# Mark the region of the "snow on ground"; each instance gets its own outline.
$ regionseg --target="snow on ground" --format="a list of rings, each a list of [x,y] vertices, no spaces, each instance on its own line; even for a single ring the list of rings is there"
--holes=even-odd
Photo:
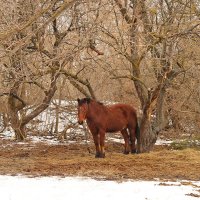
[[[165,185],[159,185],[159,182],[153,181],[130,181],[118,183],[113,181],[99,181],[88,178],[75,178],[69,177],[63,178],[55,177],[51,177],[31,178],[19,176],[16,177],[12,176],[0,176],[0,192],[2,200],[46,200],[44,199],[53,200],[68,200],[72,199],[91,200],[96,200],[101,199],[105,200],[110,199],[123,199],[130,198],[128,199],[147,200],[193,200],[198,198],[187,195],[196,192],[192,185],[182,185],[178,182],[169,182]],[[200,186],[200,182],[192,182],[199,186]]]
[[[169,145],[174,141],[170,140],[167,140],[158,138],[155,145]],[[107,137],[109,141],[111,141],[119,143],[124,143],[124,140],[121,138],[117,138]]]
[[[59,103],[59,99],[55,99],[49,106],[46,110],[41,113],[29,123],[28,123],[26,127],[30,130],[27,132],[28,136],[27,138],[33,141],[33,143],[41,142],[45,142],[52,145],[56,145],[60,143],[60,141],[56,138],[58,137],[48,136],[39,136],[40,134],[45,133],[49,133],[51,136],[52,132],[50,131],[54,130],[55,126],[56,116],[56,105],[60,105],[59,116],[58,131],[59,133],[63,132],[68,125],[76,125],[77,123],[77,102],[75,101],[71,101],[61,100]],[[75,126],[74,128],[70,128],[65,131],[69,135],[82,136],[83,139],[85,136],[84,128],[81,126]],[[14,139],[14,132],[11,127],[9,127],[4,130],[4,132],[0,133],[0,138],[9,139]],[[118,133],[113,137],[108,134],[106,136],[106,140],[115,142],[120,143],[124,143],[124,141],[121,134]],[[172,141],[162,140],[164,139],[158,139],[156,143],[156,145],[168,145],[173,142]],[[105,101],[104,103],[107,105],[117,103],[115,102]],[[32,136],[34,131],[38,132],[38,136]],[[66,142],[70,143],[75,141],[70,141],[70,137]],[[28,111],[27,109],[27,114],[28,114],[32,111],[30,108]],[[84,141],[81,142],[85,142],[85,139]]]
[[[52,136],[30,136],[29,134],[28,139],[29,139],[34,143],[42,142],[46,143],[50,145],[56,145],[60,144],[60,142],[56,137]],[[106,140],[118,143],[124,143],[124,139],[121,136],[121,134],[118,134],[117,133],[115,139],[114,137],[110,137],[108,133],[106,136]],[[14,139],[14,133],[13,131],[9,129],[10,130],[5,130],[4,132],[0,134],[0,138],[9,139]],[[173,141],[171,140],[167,140],[158,138],[156,142],[156,145],[170,145]],[[77,141],[73,141],[67,140],[67,143],[73,143]],[[84,143],[86,142],[86,140],[82,140],[82,143]],[[80,134],[78,131],[77,135]],[[85,133],[81,133],[83,136],[84,134]],[[120,135],[120,138],[118,138],[119,136]],[[88,142],[90,142],[91,141],[87,141]],[[80,144],[80,141],[79,142]]]

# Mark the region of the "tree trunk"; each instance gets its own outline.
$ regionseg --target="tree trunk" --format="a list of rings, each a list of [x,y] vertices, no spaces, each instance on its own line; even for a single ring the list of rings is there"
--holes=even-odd
[[[166,114],[166,110],[164,108],[164,101],[166,92],[164,87],[162,87],[159,94],[156,104],[156,113],[155,117],[156,117],[154,124],[154,129],[156,133],[158,133],[165,128],[168,124],[168,120]]]
[[[12,102],[16,100],[12,98],[14,97],[9,97],[10,101],[9,99],[9,113],[11,126],[15,133],[15,138],[16,140],[20,140],[20,141],[25,139],[26,137],[25,129],[24,125],[21,124],[21,120],[19,118],[18,111]]]
[[[138,147],[139,152],[149,152],[152,148],[156,141],[158,133],[163,129],[165,125],[164,120],[164,100],[166,92],[166,88],[170,87],[170,82],[180,73],[184,72],[182,65],[178,61],[174,63],[174,58],[172,53],[174,44],[168,42],[165,37],[162,36],[162,34],[158,37],[154,37],[154,25],[151,20],[148,11],[148,6],[144,0],[139,0],[131,1],[131,5],[129,9],[122,0],[114,0],[119,9],[123,18],[130,27],[129,34],[130,32],[129,39],[130,52],[124,54],[127,60],[131,63],[132,67],[131,78],[135,87],[137,94],[141,104],[141,108],[143,112],[140,125],[140,137]],[[151,86],[151,88],[143,83],[141,77],[142,65],[146,65],[147,69],[151,66],[145,64],[146,62],[142,62],[145,56],[147,59],[149,55],[152,58],[147,61],[153,60],[157,61],[151,65],[153,69],[159,69],[159,73],[156,72],[155,77],[157,78],[156,83]],[[152,116],[152,111],[154,108],[156,111],[156,115],[153,123]],[[173,65],[177,65],[176,66],[173,71],[172,67]],[[169,25],[173,23],[170,19]],[[156,64],[159,60],[159,63],[156,67]],[[132,13],[130,12],[132,9]]]
[[[152,130],[151,113],[151,109],[149,108],[145,108],[145,111],[144,109],[143,114],[140,125],[140,135],[138,148],[138,152],[143,153],[143,152],[147,152],[151,151],[156,141],[157,137],[156,133]]]
[[[66,77],[64,77],[60,87],[59,90],[59,94],[58,105],[56,102],[56,117],[55,128],[54,132],[58,137],[59,129],[59,122],[60,110],[61,104],[62,94],[66,81]]]
[[[17,93],[18,93],[21,81],[21,80],[17,81],[16,81],[10,91],[8,98],[8,114],[10,118],[10,120],[11,126],[15,133],[15,139],[18,140],[24,140],[26,136],[25,129],[24,130],[24,125],[22,125],[21,120],[19,117],[19,116],[18,112],[25,107],[25,102],[19,97],[18,97]]]
[[[23,141],[25,139],[27,135],[26,136],[25,126],[20,126],[16,129],[14,129],[15,133],[15,139],[18,141]]]

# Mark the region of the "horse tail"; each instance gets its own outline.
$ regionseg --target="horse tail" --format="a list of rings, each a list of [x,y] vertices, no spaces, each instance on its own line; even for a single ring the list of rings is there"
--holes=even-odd
[[[136,132],[137,146],[137,153],[140,153],[140,128],[138,122],[136,124]]]
[[[140,139],[140,128],[138,122],[136,124],[136,135],[137,143]]]

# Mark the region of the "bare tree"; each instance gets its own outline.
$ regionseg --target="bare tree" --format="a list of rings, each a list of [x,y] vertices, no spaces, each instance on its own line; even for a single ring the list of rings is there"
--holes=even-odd
[[[125,57],[130,64],[129,74],[118,75],[117,78],[126,78],[132,80],[140,100],[142,112],[143,112],[140,128],[141,134],[139,150],[141,152],[146,152],[152,149],[153,146],[156,141],[158,133],[162,130],[164,117],[164,101],[166,97],[166,92],[172,85],[174,80],[177,80],[178,76],[186,73],[190,66],[186,62],[185,53],[187,52],[186,47],[183,46],[184,41],[193,41],[195,37],[199,37],[199,21],[196,14],[192,11],[191,3],[198,10],[198,4],[193,1],[184,2],[168,1],[157,1],[153,2],[147,1],[127,1],[115,0],[113,6],[115,24],[118,30],[118,34],[114,34],[107,28],[102,29],[103,33],[109,37],[109,40],[105,40],[117,53]],[[151,75],[145,74],[145,71],[151,71]],[[155,112],[154,124],[152,117],[153,112]],[[121,19],[118,15],[119,11],[121,14]]]
[[[156,141],[159,132],[169,124],[168,118],[174,127],[178,127],[185,131],[184,125],[189,117],[198,122],[199,114],[199,92],[198,88],[199,48],[199,4],[197,0],[184,1],[166,0],[145,1],[141,0],[108,0],[94,1],[68,0],[26,1],[22,0],[16,1],[2,2],[1,13],[2,17],[0,37],[1,75],[2,84],[0,89],[3,97],[7,96],[7,104],[11,125],[15,131],[17,139],[23,139],[26,135],[25,126],[47,107],[53,97],[62,100],[67,87],[72,94],[72,99],[80,95],[102,100],[125,101],[129,103],[139,105],[142,112],[140,128],[141,132],[139,151],[144,152],[150,151]],[[59,107],[57,107],[57,120],[59,113]],[[56,85],[58,85],[59,90],[56,94]],[[59,77],[66,82],[58,81]],[[58,119],[56,129],[58,133]]]

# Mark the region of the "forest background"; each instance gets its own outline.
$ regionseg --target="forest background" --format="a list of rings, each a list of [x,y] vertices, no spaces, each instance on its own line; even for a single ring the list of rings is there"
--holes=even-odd
[[[133,105],[137,108],[140,121],[141,136],[140,140],[141,144],[140,149],[142,153],[151,150],[156,141],[159,134],[164,130],[177,136],[184,134],[198,137],[200,125],[200,86],[199,82],[200,72],[200,4],[198,0],[90,0],[6,0],[0,0],[1,5],[0,12],[1,17],[0,28],[0,100],[1,126],[5,128],[10,126],[14,132],[17,140],[24,140],[26,136],[35,130],[28,130],[28,125],[36,121],[36,117],[48,108],[51,102],[56,108],[55,122],[51,127],[51,133],[59,135],[59,120],[62,112],[69,112],[76,107],[72,104],[66,107],[62,107],[62,101],[73,101],[80,97],[90,97],[103,102],[121,102]],[[65,131],[76,124],[65,124]]]

